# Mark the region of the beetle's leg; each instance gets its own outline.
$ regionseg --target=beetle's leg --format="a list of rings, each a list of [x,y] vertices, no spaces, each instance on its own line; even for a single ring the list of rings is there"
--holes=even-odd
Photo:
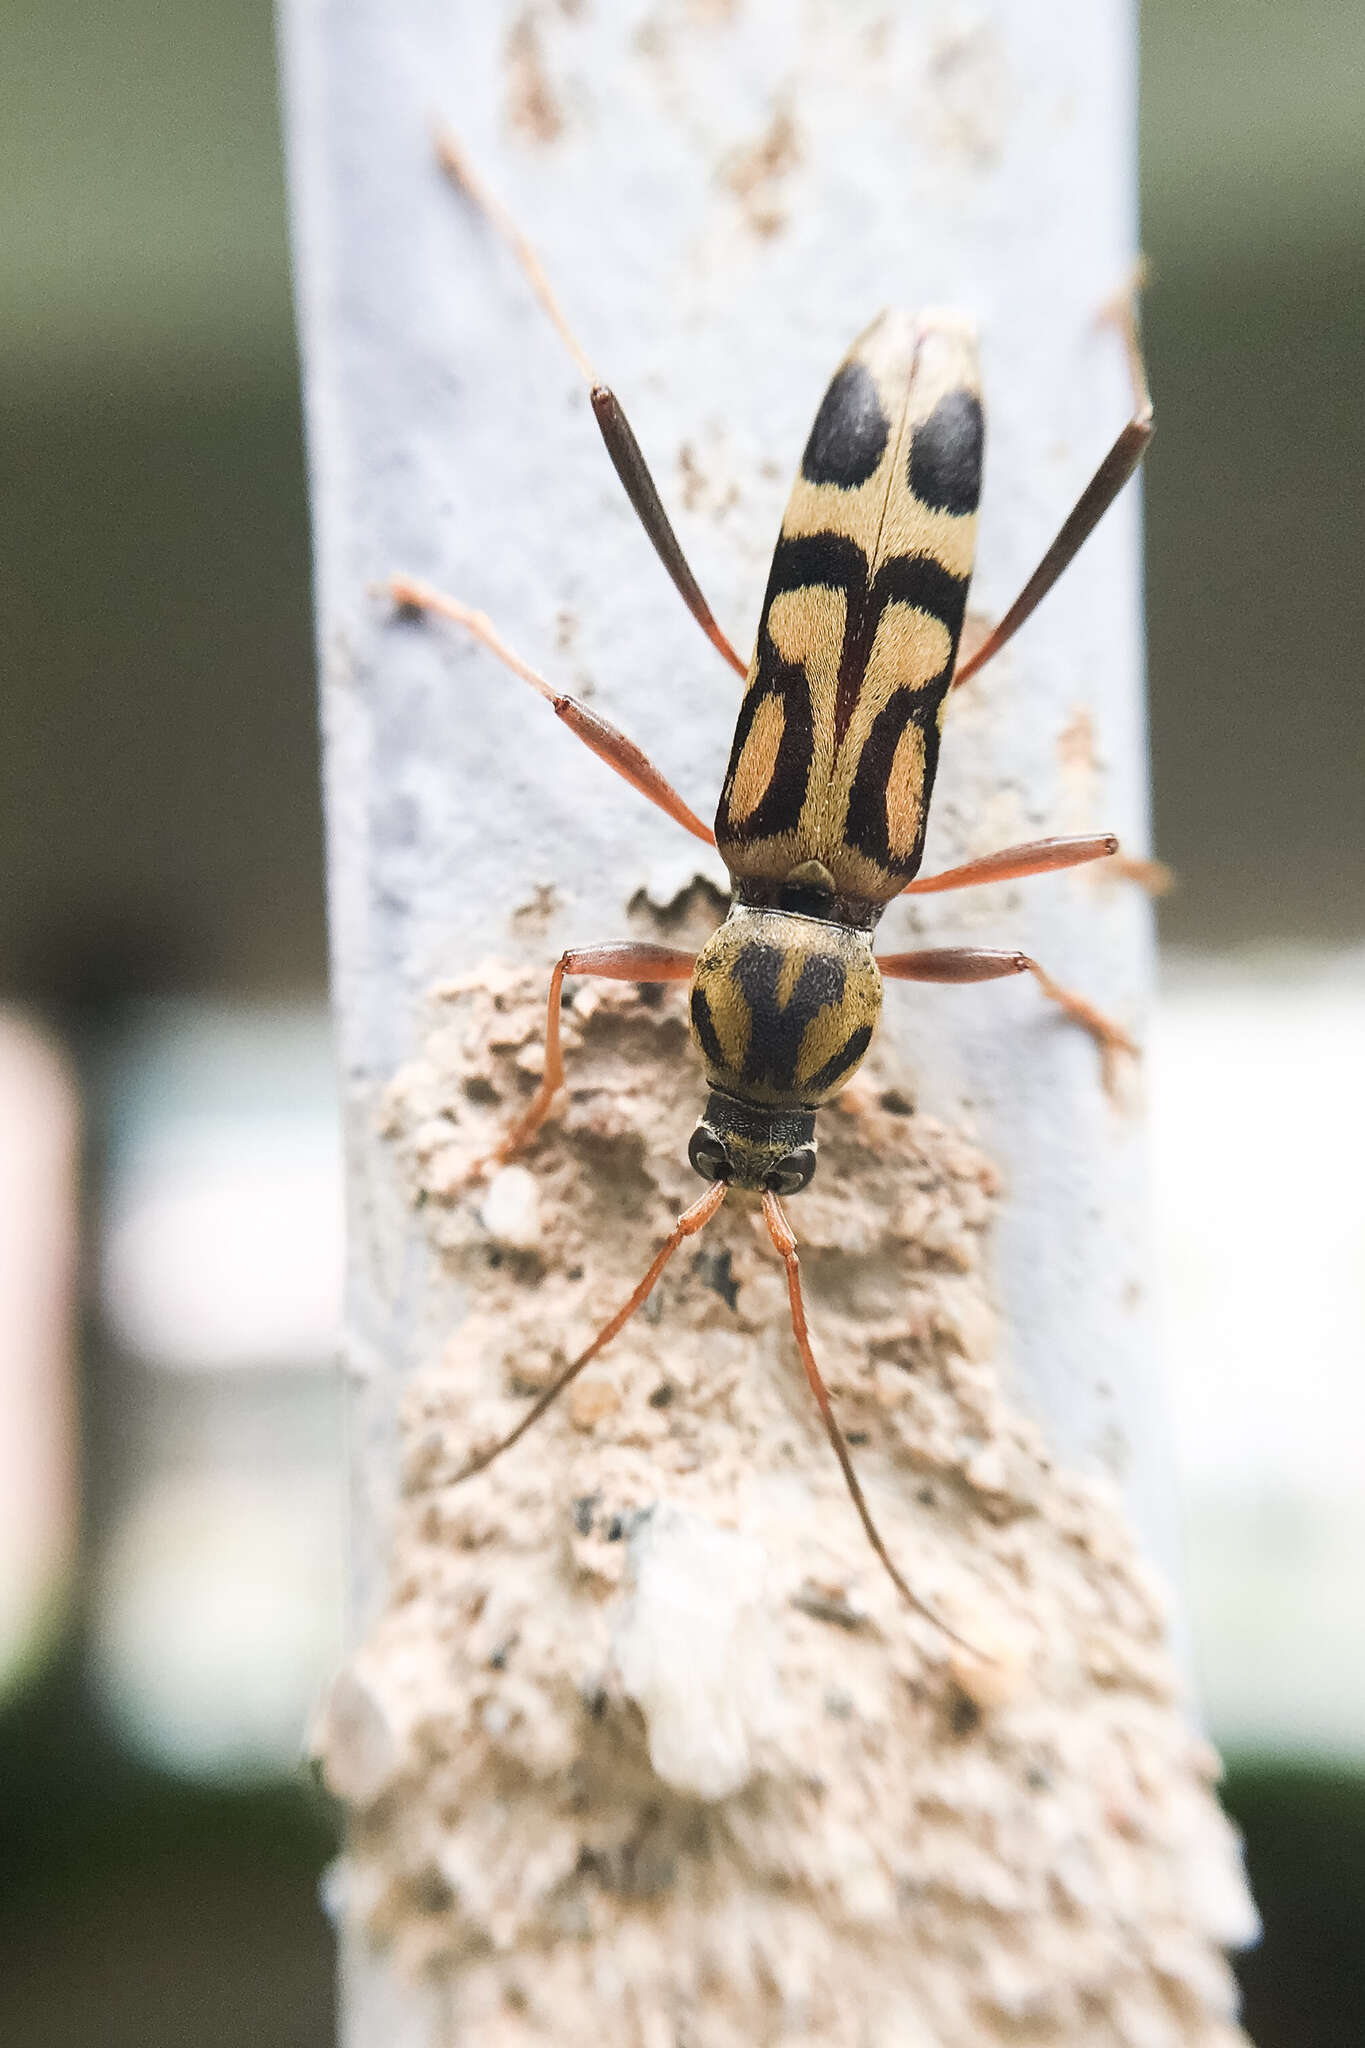
[[[1093,1037],[1100,1049],[1104,1065],[1106,1087],[1113,1091],[1119,1052],[1138,1057],[1138,1047],[1125,1030],[1078,995],[1057,983],[1038,963],[1021,951],[957,947],[877,956],[877,964],[884,978],[947,984],[982,982],[1026,972],[1033,974],[1044,994]]]
[[[533,687],[551,706],[559,719],[625,780],[701,842],[714,846],[714,836],[635,743],[599,714],[569,696],[555,692],[549,683],[510,649],[499,637],[487,616],[413,578],[400,575],[392,577],[384,588],[397,606],[406,611],[432,612],[461,626],[516,674]]]
[[[1133,883],[1151,897],[1158,898],[1165,896],[1175,887],[1177,879],[1175,871],[1167,864],[1159,859],[1119,853],[1114,859],[1112,873],[1117,877]]]
[[[493,1166],[504,1164],[525,1148],[545,1120],[564,1078],[560,1027],[563,982],[566,974],[585,975],[646,984],[691,979],[696,955],[657,945],[627,940],[564,952],[554,967],[549,990],[544,1067],[540,1084],[530,1103],[493,1151],[476,1161],[469,1174],[472,1180]]]
[[[537,255],[509,212],[482,182],[449,129],[437,133],[436,146],[440,166],[463,193],[475,203],[510,246],[534,292],[588,384],[593,412],[614,468],[651,543],[688,608],[714,646],[741,677],[747,676],[747,666],[721,629],[701,591],[665,511],[642,452],[617,397],[600,379],[564,316]]]
[[[1133,390],[1133,412],[1018,597],[987,637],[958,667],[953,678],[954,688],[982,668],[1017,632],[1067,568],[1138,465],[1154,430],[1153,410],[1137,328],[1135,300],[1140,278],[1136,279],[1104,309],[1103,317],[1118,328],[1125,344]]]
[[[811,1346],[800,1280],[797,1241],[778,1197],[768,1190],[762,1196],[763,1214],[773,1245],[785,1265],[793,1330],[809,1384],[850,1495],[872,1549],[904,1599],[962,1647],[979,1654],[943,1620],[936,1610],[915,1594],[893,1562],[868,1507]]]
[[[1160,860],[1121,854],[1116,834],[1051,838],[1008,848],[940,874],[915,879],[901,893],[933,893],[1050,872],[1112,856],[1112,873],[1136,884],[1152,896],[1163,896],[1173,885],[1172,871]]]
[[[933,876],[918,878],[906,885],[905,894],[933,893],[1025,877],[1063,869],[1117,854],[1119,842],[1115,834],[1051,838],[1010,847]]]
[[[458,1482],[486,1468],[505,1450],[521,1438],[588,1364],[610,1343],[645,1301],[669,1260],[685,1239],[699,1232],[716,1212],[729,1190],[725,1182],[715,1182],[680,1218],[630,1297],[571,1364],[544,1390],[514,1428],[495,1444],[475,1454],[455,1477]]]

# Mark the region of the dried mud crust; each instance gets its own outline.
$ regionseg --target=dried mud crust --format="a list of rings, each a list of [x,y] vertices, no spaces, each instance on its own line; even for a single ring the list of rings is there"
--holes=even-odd
[[[466,1170],[528,1097],[541,1065],[543,978],[496,967],[434,991],[422,1054],[395,1079],[385,1109],[387,1137],[464,1319],[407,1390],[390,1606],[333,1689],[318,1738],[329,1782],[351,1810],[345,1909],[411,1969],[437,1972],[452,1998],[452,2041],[658,2048],[962,2048],[996,2042],[1138,2048],[1241,2042],[1222,1945],[1251,1931],[1235,1843],[1210,1791],[1217,1760],[1188,1727],[1165,1642],[1162,1607],[1108,1490],[1055,1464],[1002,1389],[988,1278],[993,1169],[966,1138],[921,1116],[875,1059],[823,1125],[817,1182],[792,1203],[816,1349],[888,1546],[915,1587],[982,1653],[970,1655],[901,1603],[864,1540],[805,1385],[790,1333],[782,1271],[752,1210],[733,1195],[702,1238],[683,1246],[643,1313],[526,1438],[480,1476],[452,1483],[471,1449],[501,1434],[628,1293],[678,1212],[699,1190],[684,1150],[702,1096],[680,992],[584,983],[566,1008],[567,1092],[523,1164],[471,1189]]]

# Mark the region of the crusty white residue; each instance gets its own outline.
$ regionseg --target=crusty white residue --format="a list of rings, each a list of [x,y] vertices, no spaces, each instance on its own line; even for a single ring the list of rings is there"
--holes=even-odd
[[[395,1170],[419,1208],[432,1260],[431,1358],[407,1384],[389,1604],[335,1686],[318,1731],[327,1779],[351,1813],[343,1895],[357,1921],[407,1968],[443,1978],[459,2043],[576,2048],[1227,2048],[1242,2042],[1224,1950],[1253,1928],[1235,1840],[1213,1797],[1218,1760],[1190,1727],[1167,1642],[1163,1604],[1108,1484],[1058,1466],[1009,1397],[988,1277],[994,1172],[967,1137],[919,1114],[875,1059],[823,1122],[817,1181],[792,1203],[816,1349],[885,1540],[911,1582],[971,1649],[904,1607],[865,1541],[811,1402],[790,1335],[782,1271],[751,1208],[738,1196],[675,1258],[645,1310],[524,1440],[480,1476],[454,1483],[469,1450],[503,1433],[629,1291],[697,1183],[684,1154],[701,1095],[680,992],[586,984],[566,1010],[567,1094],[523,1162],[472,1188],[466,1172],[530,1092],[540,1067],[545,994],[538,976],[496,966],[435,991],[422,1053],[394,1080],[386,1110]]]

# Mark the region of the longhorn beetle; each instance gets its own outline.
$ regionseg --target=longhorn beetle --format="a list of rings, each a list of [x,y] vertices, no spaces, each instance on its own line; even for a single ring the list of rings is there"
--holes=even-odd
[[[1029,972],[1051,1000],[1092,1035],[1106,1057],[1135,1049],[1123,1031],[1022,952],[965,947],[876,955],[872,935],[891,899],[1055,871],[1117,853],[1114,835],[1046,839],[1006,849],[928,878],[918,877],[946,698],[1012,638],[1067,566],[1138,464],[1154,425],[1129,294],[1121,307],[1135,409],[1019,596],[974,654],[957,660],[973,557],[984,442],[977,357],[972,325],[953,313],[883,313],[853,344],[822,399],[782,521],[751,663],[741,659],[718,624],[686,561],[626,415],[571,332],[532,247],[447,133],[437,141],[440,166],[504,238],[589,385],[592,409],[620,481],[683,601],[745,687],[713,833],[633,742],[597,713],[556,690],[505,645],[486,616],[408,577],[393,577],[388,593],[400,608],[453,620],[544,697],[565,724],[627,782],[725,860],[734,884],[730,913],[698,954],[627,940],[563,952],[551,975],[543,1077],[529,1105],[471,1178],[526,1148],[564,1083],[559,1011],[566,974],[645,982],[690,981],[690,1023],[710,1090],[688,1157],[708,1190],[681,1215],[631,1296],[502,1439],[473,1456],[458,1477],[475,1474],[518,1440],[641,1307],[676,1249],[709,1223],[733,1186],[755,1192],[786,1277],[794,1335],[813,1396],[869,1542],[902,1596],[951,1635],[942,1618],[914,1594],[888,1553],[865,1500],[810,1344],[795,1239],[783,1206],[815,1173],[817,1112],[846,1084],[867,1051],[879,1015],[883,979],[962,984]]]

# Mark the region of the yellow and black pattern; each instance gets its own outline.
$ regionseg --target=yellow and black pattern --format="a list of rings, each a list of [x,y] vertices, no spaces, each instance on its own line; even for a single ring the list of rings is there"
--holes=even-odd
[[[810,436],[784,518],[716,822],[716,843],[744,894],[784,904],[789,883],[805,909],[825,897],[875,907],[898,893],[919,869],[943,705],[951,681],[973,560],[984,437],[973,329],[957,315],[885,313],[858,339],[830,384]]]
[[[692,1025],[710,1083],[758,1103],[815,1108],[836,1094],[859,1064],[870,1043],[880,1009],[881,983],[867,935],[836,924],[779,912],[748,909],[738,905],[697,956],[691,1002]]]
[[[696,958],[691,997],[691,1023],[711,1092],[689,1156],[700,1172],[751,1188],[803,1186],[815,1167],[815,1112],[844,1086],[868,1050],[880,1012],[882,988],[869,933],[820,919],[737,904]]]

